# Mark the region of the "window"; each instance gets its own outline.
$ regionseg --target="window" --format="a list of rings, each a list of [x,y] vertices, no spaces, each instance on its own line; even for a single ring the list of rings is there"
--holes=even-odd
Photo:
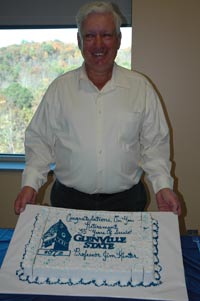
[[[75,15],[81,4],[89,0],[74,0],[73,2],[64,0],[45,0],[2,0],[0,14],[0,161],[20,161],[24,160],[24,132],[40,101],[45,91],[52,80],[61,74],[77,67],[82,63],[82,58],[76,42]],[[131,68],[131,22],[132,0],[112,0],[112,2],[117,4],[120,8],[124,17],[124,22],[122,28],[122,45],[118,53],[117,61],[120,65]]]
[[[77,45],[76,37],[77,33],[77,28],[62,28],[10,29],[0,29],[0,125],[0,154],[7,154],[11,155],[24,153],[24,132],[40,101],[45,91],[54,78],[64,73],[81,65],[82,61],[82,57]],[[131,69],[131,27],[122,27],[122,44],[116,59],[117,63],[127,68]]]

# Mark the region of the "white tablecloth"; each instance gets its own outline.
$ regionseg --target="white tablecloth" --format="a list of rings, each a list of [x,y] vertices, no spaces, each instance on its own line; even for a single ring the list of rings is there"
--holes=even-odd
[[[182,257],[178,221],[177,216],[172,213],[164,212],[151,212],[152,216],[158,220],[159,224],[159,257],[162,268],[161,274],[162,284],[158,286],[145,288],[141,287],[128,287],[124,288],[116,287],[95,287],[92,285],[83,286],[53,285],[45,285],[29,284],[26,282],[20,281],[16,275],[16,271],[19,267],[19,263],[21,260],[25,245],[29,238],[35,216],[42,206],[34,205],[27,205],[26,209],[20,216],[13,236],[1,269],[0,272],[0,293],[29,294],[59,295],[80,296],[91,296],[125,298],[130,298],[160,300],[187,301],[188,299],[185,281]]]

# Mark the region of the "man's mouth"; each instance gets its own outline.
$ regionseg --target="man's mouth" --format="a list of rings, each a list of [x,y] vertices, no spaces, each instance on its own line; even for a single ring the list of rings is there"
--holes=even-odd
[[[92,54],[97,57],[101,57],[104,56],[104,53],[100,52],[96,52]]]

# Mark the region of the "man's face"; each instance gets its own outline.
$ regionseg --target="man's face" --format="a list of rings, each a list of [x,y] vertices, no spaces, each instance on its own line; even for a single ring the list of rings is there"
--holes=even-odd
[[[121,38],[121,34],[117,35],[114,21],[113,16],[109,13],[104,14],[102,13],[94,13],[89,15],[84,21],[82,25],[82,39],[78,36],[79,47],[81,50],[85,63],[87,71],[98,72],[103,72],[108,71],[112,69],[114,60],[117,54],[118,49],[120,46]]]

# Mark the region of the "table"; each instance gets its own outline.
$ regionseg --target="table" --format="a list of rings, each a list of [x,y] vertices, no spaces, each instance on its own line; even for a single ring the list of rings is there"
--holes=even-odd
[[[181,242],[186,282],[189,299],[191,301],[200,301],[200,236],[181,236]],[[100,300],[109,301],[130,301],[130,299],[115,298],[91,297],[77,297],[68,296],[70,297],[62,296],[56,296],[34,295],[14,295],[0,294],[0,301],[14,301],[18,300],[35,301],[68,301],[87,301],[85,300],[92,301]],[[0,266],[1,266],[14,231],[13,229],[0,229]],[[137,301],[142,301],[141,299]]]

